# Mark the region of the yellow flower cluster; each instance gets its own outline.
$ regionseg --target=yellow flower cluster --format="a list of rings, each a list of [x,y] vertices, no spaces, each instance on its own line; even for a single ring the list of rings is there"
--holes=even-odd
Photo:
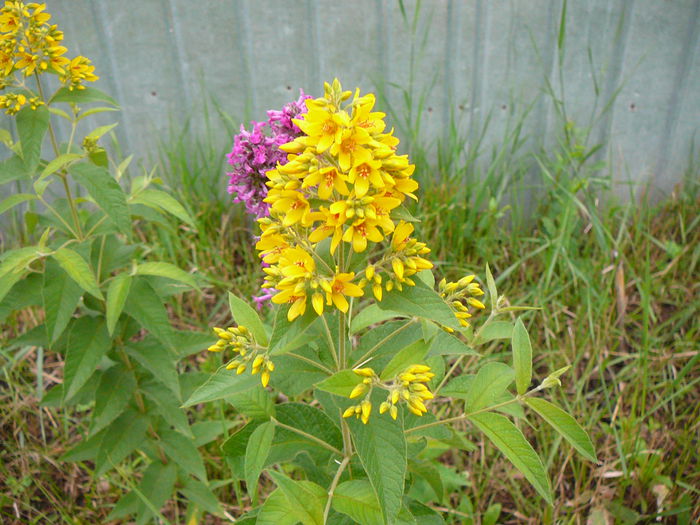
[[[420,417],[428,411],[424,402],[435,397],[426,385],[434,376],[428,365],[414,364],[407,368],[390,382],[382,382],[372,368],[366,367],[353,370],[356,374],[364,378],[362,382],[355,386],[348,397],[352,399],[364,396],[364,398],[359,404],[348,407],[343,414],[344,418],[355,416],[366,425],[372,412],[372,404],[370,398],[373,387],[381,388],[388,391],[387,400],[381,403],[379,409],[380,414],[389,413],[393,419],[397,420],[398,412],[397,403],[404,401],[409,411]]]
[[[325,97],[306,101],[308,112],[293,121],[304,134],[280,148],[288,154],[288,163],[267,172],[269,190],[265,201],[270,204],[270,217],[259,220],[262,233],[256,246],[264,262],[268,264],[265,287],[278,290],[272,301],[277,304],[290,304],[287,317],[290,321],[305,313],[309,297],[316,313],[321,316],[325,305],[334,306],[344,313],[348,310],[347,297],[364,296],[364,288],[370,286],[380,301],[383,279],[387,290],[406,284],[413,285],[410,276],[418,271],[431,268],[433,264],[421,257],[430,251],[424,244],[410,238],[414,226],[402,221],[397,224],[392,216],[407,197],[414,198],[418,184],[412,177],[415,167],[409,163],[407,155],[396,155],[398,140],[391,131],[385,132],[384,114],[373,111],[375,95],[345,92],[336,79],[332,84],[325,83]],[[347,270],[352,254],[366,252],[377,261],[356,274]],[[393,234],[389,248],[384,245],[384,253],[378,253],[373,249]]]
[[[480,287],[479,283],[473,282],[476,276],[472,275],[468,275],[455,282],[448,282],[444,279],[439,283],[438,288],[439,293],[450,307],[461,326],[466,327],[471,326],[467,320],[472,316],[468,310],[468,306],[483,310],[485,306],[477,297],[484,295],[483,291]],[[447,331],[454,331],[446,326]]]
[[[217,353],[227,349],[232,350],[237,356],[227,364],[226,369],[230,370],[235,369],[238,375],[244,373],[250,364],[252,375],[261,373],[261,384],[266,388],[270,379],[270,375],[274,370],[274,364],[267,354],[267,349],[258,345],[252,334],[245,326],[239,325],[224,329],[216,327],[213,329],[219,340],[207,349]]]
[[[61,43],[64,36],[62,31],[58,30],[57,25],[48,23],[51,17],[45,10],[46,4],[26,3],[15,0],[6,0],[0,11],[0,90],[9,86],[24,87],[23,82],[17,82],[14,76],[14,72],[22,72],[25,77],[35,74],[41,74],[47,72],[58,74],[62,83],[71,89],[84,89],[82,81],[94,81],[98,79],[94,73],[94,67],[87,58],[80,56],[70,59],[63,55],[68,51]],[[8,114],[15,114],[28,100],[31,104],[32,98],[18,95],[14,98],[9,98],[11,94],[0,96],[0,107],[4,107]],[[39,104],[32,104],[34,108]]]

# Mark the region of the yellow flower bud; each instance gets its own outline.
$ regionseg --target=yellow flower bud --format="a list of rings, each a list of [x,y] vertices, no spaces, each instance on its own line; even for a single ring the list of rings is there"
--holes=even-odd
[[[372,368],[366,367],[367,368],[362,368],[354,369],[353,372],[358,375],[360,376],[367,377],[372,377],[376,374]]]
[[[389,410],[391,405],[387,402],[383,402],[380,404],[379,413],[382,414],[383,414]]]
[[[236,374],[239,375],[245,372],[246,368],[246,364],[242,364],[237,367]]]
[[[468,299],[467,297],[467,303],[477,308],[481,309],[485,309],[485,305],[480,301],[477,299],[473,297],[469,297]]]
[[[369,281],[370,280],[374,277],[375,273],[375,269],[374,265],[370,265],[366,268],[365,273],[366,277]]]
[[[468,285],[475,279],[475,275],[467,275],[469,276],[462,277],[458,282],[459,287],[462,288],[466,287]]]
[[[395,420],[397,419],[398,410],[396,406],[394,405],[393,404],[390,408],[390,413],[391,417]]]
[[[371,403],[367,400],[364,400],[361,404],[361,419],[363,423],[363,424],[367,424],[369,417],[371,413],[372,407]]]
[[[261,382],[263,387],[267,387],[269,383],[270,377],[270,373],[268,370],[264,370],[261,374]]]
[[[366,393],[368,389],[367,385],[363,383],[360,383],[354,387],[349,396],[351,399],[359,397]]]
[[[355,415],[355,406],[350,406],[343,412],[342,416],[343,418],[347,418],[352,416]]]
[[[399,390],[393,390],[391,393],[391,403],[395,405],[399,400],[400,398],[400,394]]]

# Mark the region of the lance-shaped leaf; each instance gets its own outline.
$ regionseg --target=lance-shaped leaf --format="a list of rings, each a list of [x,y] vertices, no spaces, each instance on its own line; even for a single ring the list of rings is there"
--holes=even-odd
[[[1,201],[0,202],[0,215],[4,213],[8,210],[19,204],[32,200],[36,200],[37,198],[34,194],[18,193],[20,194],[15,194]]]
[[[423,363],[422,362],[427,352],[430,344],[421,338],[396,353],[383,370],[380,376],[382,380],[386,380],[391,379],[410,365]]]
[[[594,447],[587,433],[576,421],[573,417],[557,406],[541,398],[525,397],[526,404],[536,412],[559,433],[583,456],[590,461],[597,462],[597,459]]]
[[[104,299],[94,274],[87,262],[76,252],[66,247],[57,250],[51,255],[66,272],[81,288],[99,299]]]
[[[146,369],[163,385],[168,388],[177,400],[181,400],[180,384],[174,355],[160,341],[150,336],[149,336],[138,342],[129,342],[124,347],[126,352],[135,359]]]
[[[53,96],[50,102],[51,104],[60,102],[67,103],[72,103],[79,104],[93,102],[105,102],[112,105],[112,106],[119,107],[118,103],[111,97],[97,88],[89,86],[84,86],[84,89],[78,90],[70,90],[69,88],[65,87],[60,88]]]
[[[333,509],[350,517],[354,522],[366,525],[383,525],[384,522],[382,512],[371,484],[366,480],[357,479],[343,482],[338,485],[333,496],[332,505]]]
[[[41,153],[41,147],[46,133],[48,129],[50,116],[48,109],[44,106],[40,106],[33,110],[27,106],[17,113],[16,118],[17,130],[20,141],[24,167],[27,175],[33,175],[39,162]]]
[[[515,377],[517,392],[521,395],[527,392],[532,378],[532,349],[530,339],[527,331],[521,319],[519,317],[514,326],[512,338],[513,364],[515,372]]]
[[[498,414],[486,412],[468,417],[530,482],[537,491],[548,503],[553,504],[549,479],[543,464],[540,458],[518,428],[506,417]]]
[[[71,318],[83,293],[82,288],[54,261],[47,259],[43,276],[42,298],[46,320],[45,321],[49,342],[54,343],[63,332]]]
[[[238,375],[232,370],[227,370],[223,366],[203,384],[195,390],[188,400],[184,403],[183,407],[187,407],[220,399],[230,396],[236,393],[251,389],[261,382],[259,377],[247,373]]]
[[[247,303],[229,292],[228,296],[230,309],[234,320],[238,325],[242,325],[249,329],[253,335],[257,343],[263,346],[267,346],[269,342],[265,328],[256,311]]]
[[[173,430],[165,430],[159,432],[161,440],[161,444],[167,456],[175,461],[179,467],[188,473],[194,475],[205,483],[207,479],[205,465],[195,445],[192,440]]]
[[[84,187],[95,202],[112,221],[120,232],[128,236],[131,234],[131,220],[124,191],[107,169],[87,162],[80,162],[70,166],[69,171],[78,182]]]
[[[86,316],[76,320],[72,325],[67,342],[67,350],[64,371],[64,400],[70,399],[87,381],[95,371],[98,364],[111,346],[111,340],[102,319]]]
[[[95,475],[100,476],[109,470],[136,449],[143,445],[149,423],[148,419],[134,409],[128,409],[105,429],[95,463],[96,468]]]
[[[273,480],[288,500],[289,506],[289,512],[295,516],[303,525],[324,525],[323,512],[327,496],[324,490],[320,486],[308,481],[303,482],[293,480],[275,471],[270,471],[269,473]]]
[[[164,464],[159,461],[154,461],[149,465],[137,487],[122,498],[107,517],[107,521],[117,520],[131,514],[138,515],[137,524],[150,522],[153,515],[159,512],[161,508],[172,494],[177,478],[177,466],[172,462]]]
[[[172,330],[166,309],[161,298],[147,281],[145,277],[139,277],[132,280],[127,300],[124,305],[124,311],[137,321],[140,325],[170,349],[174,351],[174,347],[172,337]]]
[[[139,264],[136,268],[136,275],[150,275],[169,278],[183,283],[195,289],[199,290],[198,285],[192,274],[185,271],[170,263],[160,262],[148,262]]]
[[[316,384],[314,388],[327,392],[345,397],[349,397],[350,394],[354,387],[362,382],[363,378],[356,374],[351,370],[342,370]]]
[[[279,305],[277,309],[275,317],[273,329],[269,344],[270,352],[273,355],[279,355],[289,352],[302,345],[308,343],[308,337],[304,334],[309,328],[319,317],[313,309],[307,309],[304,315],[297,318],[293,321],[289,322],[287,317],[288,305]]]
[[[415,286],[404,286],[402,292],[396,289],[385,293],[382,301],[378,304],[381,309],[399,312],[411,316],[416,316],[434,321],[439,324],[456,329],[462,329],[450,308],[439,294],[425,285],[422,281],[418,281]]]
[[[273,422],[269,421],[257,427],[253,432],[247,444],[245,456],[245,474],[246,484],[248,491],[251,495],[255,493],[258,479],[267,459],[275,432],[275,426]]]
[[[123,273],[114,277],[109,286],[107,291],[106,312],[106,318],[108,331],[111,337],[118,320],[122,312],[127,298],[129,294],[132,278],[129,274]]]
[[[109,368],[101,375],[95,396],[95,407],[93,411],[90,433],[92,436],[114,421],[126,408],[133,395],[137,385],[133,374],[122,365],[118,364]]]
[[[378,415],[371,417],[368,424],[362,424],[359,420],[352,418],[348,421],[352,434],[354,444],[382,511],[384,523],[389,524],[395,521],[401,507],[407,463],[407,454],[406,443],[402,425],[388,417],[382,417]]]
[[[164,191],[152,189],[146,189],[138,193],[129,201],[133,204],[141,204],[147,206],[160,212],[166,212],[176,217],[193,228],[195,227],[195,222],[187,211],[180,202]]]
[[[487,287],[489,294],[489,301],[491,310],[495,312],[497,308],[497,298],[498,300],[496,284],[489,266],[487,262],[486,267],[486,275]]]
[[[457,337],[448,333],[443,330],[439,330],[431,341],[430,350],[430,355],[479,355],[476,351]]]
[[[380,323],[387,320],[402,317],[406,317],[406,315],[388,310],[382,310],[377,303],[372,303],[353,316],[350,327],[350,334],[354,334],[374,324]]]

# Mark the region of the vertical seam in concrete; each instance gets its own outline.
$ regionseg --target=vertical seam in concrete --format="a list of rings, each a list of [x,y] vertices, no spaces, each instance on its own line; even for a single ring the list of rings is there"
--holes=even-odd
[[[177,8],[175,2],[171,0],[162,0],[165,19],[168,25],[172,27],[172,32],[166,27],[170,44],[173,60],[175,60],[178,79],[180,84],[179,90],[181,98],[184,102],[185,108],[190,108],[192,101],[188,80],[189,76],[186,71],[189,65],[186,61],[184,47]],[[176,102],[175,108],[179,109]]]
[[[240,52],[241,62],[241,68],[247,93],[246,94],[247,101],[245,106],[244,115],[245,120],[251,118],[256,114],[257,106],[255,91],[255,77],[252,65],[252,50],[250,44],[250,37],[248,30],[250,23],[246,0],[235,0],[234,5],[234,9],[239,16],[235,16],[235,20],[236,42]]]
[[[473,50],[473,61],[474,67],[472,77],[472,94],[470,104],[470,140],[475,141],[478,137],[481,130],[481,124],[483,113],[481,106],[481,96],[484,82],[483,79],[484,60],[485,50],[486,29],[488,14],[488,1],[485,6],[483,0],[477,0],[476,4],[474,37]]]
[[[314,57],[308,61],[309,65],[309,75],[307,79],[307,85],[313,86],[315,90],[320,89],[322,65],[323,62],[322,57],[325,47],[320,46],[320,26],[318,14],[319,11],[318,0],[306,0],[307,41],[310,45],[307,56]]]
[[[624,66],[624,58],[629,37],[631,22],[633,16],[634,4],[634,0],[624,0],[623,6],[621,10],[620,17],[616,27],[614,40],[615,46],[612,53],[611,67],[605,82],[605,87],[603,91],[603,107],[607,106],[619,84]],[[604,115],[601,121],[598,137],[598,143],[603,145],[601,152],[609,150],[610,135],[612,131],[615,108],[614,103],[609,106],[607,115]]]
[[[458,6],[456,6],[454,0],[449,0],[447,6],[445,57],[445,76],[444,91],[443,114],[443,128],[444,138],[446,142],[450,135],[450,118],[451,114],[454,109],[455,87],[455,76],[456,78],[455,65],[459,59],[459,53],[457,41],[459,17]]]
[[[689,74],[697,51],[700,28],[700,0],[696,0],[694,5],[693,12],[689,19],[680,56],[674,77],[674,89],[669,99],[668,109],[659,151],[657,164],[652,177],[659,177],[669,160],[675,139],[679,116],[687,88]]]
[[[126,104],[122,87],[118,79],[121,78],[116,69],[116,59],[114,55],[113,44],[113,34],[110,24],[106,22],[105,4],[102,2],[90,2],[90,7],[93,18],[97,27],[97,33],[106,36],[103,38],[99,38],[100,46],[103,47],[103,53],[107,62],[109,71],[110,82],[118,103],[121,104]],[[121,117],[124,125],[121,129],[117,128],[120,136],[124,143],[126,151],[133,151],[130,135],[132,129],[130,116],[128,110],[124,106],[121,111]]]
[[[377,81],[383,84],[384,93],[390,103],[392,98],[391,94],[392,90],[390,83],[392,80],[392,70],[389,58],[391,55],[392,47],[391,28],[387,14],[387,6],[384,0],[376,0],[375,4],[378,15],[377,25],[379,62],[380,70],[377,75]]]

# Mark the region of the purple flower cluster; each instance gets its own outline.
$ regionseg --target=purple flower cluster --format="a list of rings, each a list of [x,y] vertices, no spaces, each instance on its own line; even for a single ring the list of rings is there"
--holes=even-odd
[[[277,163],[283,164],[287,162],[287,154],[280,150],[279,146],[293,140],[302,133],[292,120],[298,115],[306,112],[305,99],[312,98],[301,91],[298,100],[286,104],[282,110],[271,110],[267,112],[268,120],[263,122],[252,121],[252,131],[248,132],[242,124],[239,134],[234,137],[234,144],[231,153],[227,155],[228,162],[234,169],[228,173],[229,179],[228,192],[234,195],[233,202],[243,202],[248,212],[259,218],[269,216],[269,205],[263,201],[267,195],[266,172],[276,167]]]
[[[287,156],[278,146],[291,141],[303,133],[291,120],[307,111],[305,100],[311,98],[301,90],[298,99],[285,105],[281,110],[271,110],[267,112],[268,120],[264,122],[251,121],[252,131],[248,131],[241,124],[240,133],[234,137],[234,144],[231,153],[227,155],[228,161],[234,171],[227,173],[229,180],[228,192],[234,195],[233,202],[243,202],[248,212],[258,218],[269,216],[269,205],[263,201],[267,195],[267,171],[287,162]],[[251,297],[259,310],[278,291],[272,288],[261,288],[260,295]]]

